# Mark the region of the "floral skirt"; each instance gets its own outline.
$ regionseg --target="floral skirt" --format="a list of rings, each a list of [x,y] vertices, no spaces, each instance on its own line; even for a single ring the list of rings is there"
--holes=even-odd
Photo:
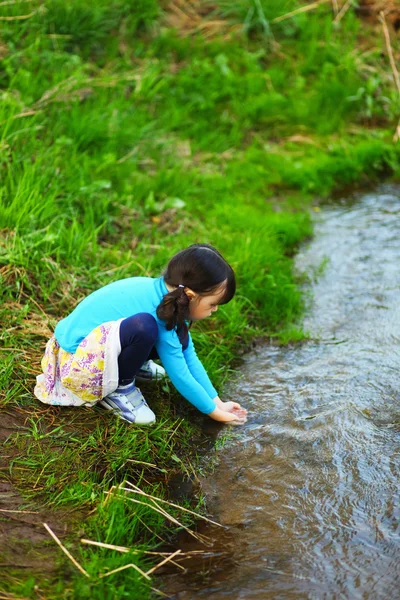
[[[37,376],[37,381],[34,391],[36,397],[45,404],[73,406],[85,405],[89,406],[94,404],[116,389],[118,385],[118,357],[121,351],[119,335],[119,329],[121,320],[104,323],[92,330],[82,341],[74,353],[69,353],[61,348],[54,336],[48,341],[41,364],[43,373]]]

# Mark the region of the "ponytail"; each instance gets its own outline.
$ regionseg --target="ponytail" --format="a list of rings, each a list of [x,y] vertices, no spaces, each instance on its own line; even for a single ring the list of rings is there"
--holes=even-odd
[[[178,333],[183,330],[185,334],[187,330],[186,320],[189,320],[189,299],[184,290],[184,286],[181,285],[171,292],[167,293],[163,298],[156,311],[158,318],[166,322],[166,329],[169,330],[175,329]]]

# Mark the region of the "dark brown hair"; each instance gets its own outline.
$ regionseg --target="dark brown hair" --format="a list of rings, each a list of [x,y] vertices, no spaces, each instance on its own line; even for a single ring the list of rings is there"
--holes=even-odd
[[[165,294],[162,301],[157,308],[157,316],[166,322],[167,330],[175,329],[179,332],[187,329],[186,322],[189,318],[189,299],[184,290],[185,286],[202,296],[214,294],[220,287],[222,283],[226,281],[224,289],[217,304],[226,304],[233,298],[236,288],[235,275],[232,268],[215,248],[207,244],[194,244],[175,255],[169,262],[163,275],[165,283],[177,289]]]

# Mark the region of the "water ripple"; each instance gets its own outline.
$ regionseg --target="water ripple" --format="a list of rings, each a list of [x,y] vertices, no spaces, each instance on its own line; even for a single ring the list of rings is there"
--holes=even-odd
[[[249,421],[219,453],[219,463],[213,474],[204,484],[212,513],[231,529],[235,541],[234,566],[204,574],[201,581],[182,576],[171,584],[177,598],[219,600],[224,598],[264,600],[335,599],[385,600],[399,597],[400,571],[400,510],[399,506],[400,444],[400,392],[399,387],[400,323],[400,193],[396,189],[382,188],[379,192],[367,195],[348,205],[327,207],[320,215],[314,240],[298,255],[297,270],[309,273],[310,308],[303,324],[314,339],[297,347],[264,346],[245,359],[241,380],[231,388],[232,400],[237,394],[250,411]],[[322,276],[313,277],[326,257],[328,262]]]

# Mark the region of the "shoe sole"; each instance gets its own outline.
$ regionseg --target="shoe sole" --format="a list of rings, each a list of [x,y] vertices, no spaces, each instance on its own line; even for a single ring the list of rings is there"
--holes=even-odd
[[[101,400],[98,404],[99,405],[103,408],[114,413],[116,416],[132,425],[149,426],[155,425],[156,421],[156,420],[145,423],[139,423],[135,421],[131,421],[123,416],[123,415],[118,409],[114,409],[114,408],[104,403],[104,405]]]

